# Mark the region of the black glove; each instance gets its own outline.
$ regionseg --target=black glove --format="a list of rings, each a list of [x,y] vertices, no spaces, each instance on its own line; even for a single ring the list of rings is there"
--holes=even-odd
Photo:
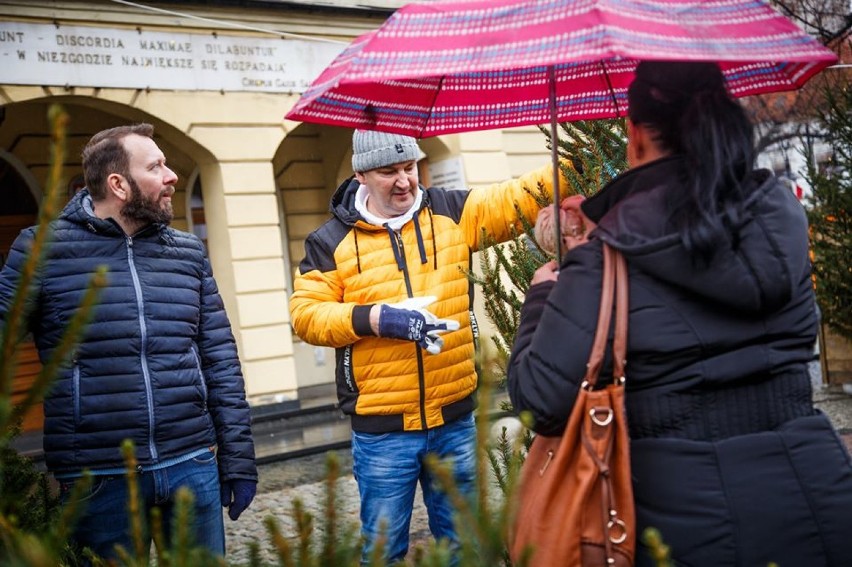
[[[417,298],[411,298],[395,304],[384,304],[380,306],[379,327],[379,336],[404,340],[414,341],[431,354],[439,354],[445,341],[439,335],[444,332],[456,330],[461,326],[457,321],[449,319],[438,319],[434,314],[422,308],[436,300],[435,296],[428,296]]]
[[[256,494],[256,481],[241,479],[235,479],[227,481],[222,481],[220,487],[221,503],[223,507],[228,507],[228,514],[231,520],[237,520],[244,510],[248,508]]]

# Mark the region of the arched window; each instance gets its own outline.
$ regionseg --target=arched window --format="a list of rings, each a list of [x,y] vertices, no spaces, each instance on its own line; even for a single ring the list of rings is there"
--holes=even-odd
[[[4,156],[0,154],[0,267],[4,263],[12,243],[21,230],[36,223],[38,211],[38,204],[27,182],[19,172]]]
[[[187,215],[188,226],[190,231],[197,236],[207,245],[207,231],[202,190],[200,174],[199,176],[197,170],[193,175],[191,190],[188,192]]]

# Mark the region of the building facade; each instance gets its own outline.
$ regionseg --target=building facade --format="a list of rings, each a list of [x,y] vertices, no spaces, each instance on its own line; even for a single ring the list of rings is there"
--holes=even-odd
[[[34,223],[49,164],[47,109],[59,102],[70,116],[67,160],[64,166],[69,196],[83,185],[79,152],[94,132],[117,125],[144,121],[155,125],[155,138],[180,178],[174,200],[176,227],[196,233],[206,241],[213,269],[235,332],[244,369],[249,399],[254,406],[290,402],[332,391],[334,352],[302,343],[291,331],[288,299],[306,236],[327,218],[328,203],[336,186],[351,174],[351,130],[284,121],[302,91],[351,39],[380,25],[402,2],[388,0],[307,2],[162,2],[155,5],[116,0],[52,1],[0,1],[0,192],[0,253],[5,254],[20,229]],[[423,180],[462,190],[516,176],[550,159],[543,135],[534,127],[437,137],[420,141],[427,158],[420,163]],[[22,346],[16,388],[23,392],[38,365],[30,345]],[[32,416],[27,428],[40,428],[40,417]]]

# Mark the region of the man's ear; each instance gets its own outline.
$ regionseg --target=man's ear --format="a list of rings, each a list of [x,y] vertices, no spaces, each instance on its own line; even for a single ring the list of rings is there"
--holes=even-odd
[[[121,201],[125,201],[129,199],[129,190],[123,176],[114,172],[108,176],[106,180],[106,183],[108,191]]]

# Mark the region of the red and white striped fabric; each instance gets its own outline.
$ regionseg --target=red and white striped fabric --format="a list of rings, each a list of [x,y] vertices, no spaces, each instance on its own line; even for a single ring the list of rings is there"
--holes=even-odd
[[[723,67],[731,94],[741,96],[795,89],[838,58],[762,0],[718,0],[689,2],[658,0],[465,0],[461,1],[412,3],[399,9],[377,30],[357,38],[320,75],[285,118],[292,120],[395,132],[420,138],[448,133],[546,123],[550,122],[548,67],[553,66],[556,79],[556,111],[559,122],[621,116],[626,113],[626,92],[638,59],[716,61]]]

